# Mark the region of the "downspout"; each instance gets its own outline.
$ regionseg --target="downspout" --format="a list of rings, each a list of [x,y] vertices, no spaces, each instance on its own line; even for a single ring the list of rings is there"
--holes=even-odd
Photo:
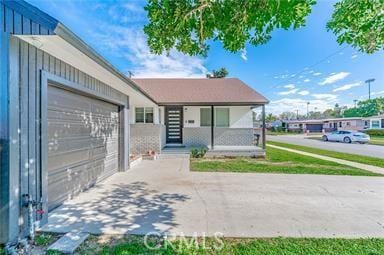
[[[215,106],[211,105],[211,150],[215,149],[214,148],[214,107]]]

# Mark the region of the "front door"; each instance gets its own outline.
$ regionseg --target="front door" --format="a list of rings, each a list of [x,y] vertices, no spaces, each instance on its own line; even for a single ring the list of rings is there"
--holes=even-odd
[[[166,125],[166,142],[169,143],[174,143],[181,144],[182,142],[182,136],[183,114],[183,107],[181,106],[167,106],[166,109],[165,113]]]

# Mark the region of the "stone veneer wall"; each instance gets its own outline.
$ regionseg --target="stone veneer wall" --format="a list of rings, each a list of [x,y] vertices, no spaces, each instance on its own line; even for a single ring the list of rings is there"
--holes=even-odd
[[[215,128],[214,132],[215,136],[215,137],[214,141],[215,145],[231,146],[252,146],[253,144],[254,137],[252,128]]]
[[[188,147],[190,147],[209,146],[211,142],[211,128],[209,127],[197,127],[193,128],[183,128],[183,144]]]
[[[214,141],[215,145],[232,146],[249,146],[253,145],[254,136],[252,128],[215,128],[214,133],[215,137]],[[210,146],[211,142],[211,127],[197,127],[195,128],[183,128],[183,145],[191,147],[206,146]]]
[[[153,150],[157,153],[160,153],[163,146],[164,148],[162,138],[165,129],[165,125],[155,124],[130,124],[130,154],[146,154],[149,150]]]

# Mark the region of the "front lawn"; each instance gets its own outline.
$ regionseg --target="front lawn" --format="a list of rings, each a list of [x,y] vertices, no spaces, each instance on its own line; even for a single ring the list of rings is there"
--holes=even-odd
[[[384,137],[382,136],[371,136],[370,144],[377,145],[383,145],[384,147]]]
[[[353,154],[332,151],[304,146],[272,141],[268,141],[268,143],[274,145],[303,151],[331,157],[335,158],[342,159],[354,162],[376,166],[380,167],[384,167],[384,159],[376,158],[374,157],[364,156]],[[363,145],[362,148],[363,150]]]
[[[226,238],[222,239],[206,238],[204,243],[202,239],[197,242],[193,239],[188,239],[172,241],[166,241],[158,239],[154,239],[147,242],[148,246],[145,246],[143,237],[124,237],[117,240],[103,242],[99,240],[100,238],[93,236],[82,245],[78,252],[79,254],[120,255],[130,254],[169,255],[173,254],[186,255],[192,254],[199,255],[207,254],[224,255],[308,255],[379,255],[384,254],[384,239],[326,239],[304,238],[284,238],[234,239]]]
[[[308,174],[346,175],[365,176],[382,176],[379,174],[375,173],[332,162],[319,159],[295,153],[269,147],[267,149],[267,157],[265,160],[261,159],[243,158],[242,157],[231,159],[191,159],[190,168],[192,171],[211,172],[247,172],[270,173]]]

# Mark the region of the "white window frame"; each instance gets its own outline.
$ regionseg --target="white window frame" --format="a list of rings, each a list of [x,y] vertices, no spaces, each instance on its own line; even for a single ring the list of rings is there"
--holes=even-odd
[[[154,107],[135,107],[135,123],[142,124],[154,124]],[[139,108],[143,108],[143,122],[137,122],[137,109]],[[146,115],[148,109],[152,109],[152,113],[153,117],[152,118],[152,122],[147,122]]]

